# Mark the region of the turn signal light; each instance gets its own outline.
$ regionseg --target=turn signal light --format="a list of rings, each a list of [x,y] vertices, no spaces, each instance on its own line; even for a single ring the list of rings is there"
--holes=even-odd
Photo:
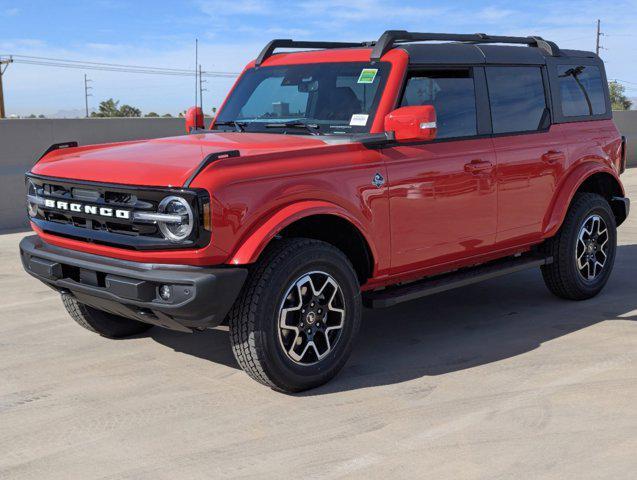
[[[211,203],[207,202],[203,204],[203,228],[208,231],[212,231],[211,214],[210,208],[210,204]]]

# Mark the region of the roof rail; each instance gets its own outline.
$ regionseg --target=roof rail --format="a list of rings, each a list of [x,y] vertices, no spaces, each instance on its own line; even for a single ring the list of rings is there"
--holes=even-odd
[[[291,39],[275,39],[267,44],[260,53],[255,62],[257,67],[268,58],[273,55],[274,51],[279,48],[296,48],[319,49],[327,49],[346,48],[371,46],[374,42],[361,42],[357,43],[347,42],[334,42],[312,41],[295,41]]]
[[[379,61],[382,56],[398,44],[412,42],[435,41],[451,41],[481,44],[494,43],[525,44],[529,46],[539,48],[552,56],[559,56],[560,52],[559,47],[553,42],[548,41],[536,36],[523,37],[493,36],[482,33],[470,34],[425,33],[410,32],[402,30],[389,30],[384,32],[375,44],[371,56],[371,61]]]

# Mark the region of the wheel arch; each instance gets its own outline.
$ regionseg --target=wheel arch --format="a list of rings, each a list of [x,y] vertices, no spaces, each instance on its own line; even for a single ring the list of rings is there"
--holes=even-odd
[[[348,212],[338,205],[323,201],[306,201],[287,206],[279,210],[252,231],[240,244],[231,256],[227,263],[235,265],[250,264],[256,262],[261,254],[270,243],[282,237],[298,237],[311,238],[324,241],[340,249],[348,257],[355,269],[360,282],[363,283],[372,276],[376,267],[376,260],[377,256],[373,245],[360,222]]]
[[[624,189],[617,173],[604,165],[590,162],[590,163],[581,164],[570,173],[558,188],[552,203],[552,207],[545,221],[545,237],[553,236],[561,226],[571,203],[576,194],[581,192],[598,193],[608,200],[616,219],[618,226],[625,220],[628,213],[624,202],[620,200],[625,196]]]

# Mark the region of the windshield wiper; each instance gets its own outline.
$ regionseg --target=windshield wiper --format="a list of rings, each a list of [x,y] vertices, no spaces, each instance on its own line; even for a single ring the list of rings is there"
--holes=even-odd
[[[289,122],[280,122],[268,123],[263,126],[266,128],[295,128],[304,129],[308,131],[313,135],[320,135],[320,128],[318,124],[314,124],[308,123],[301,121],[291,121]]]
[[[234,127],[237,132],[244,132],[247,124],[247,122],[231,121],[223,121],[219,122],[214,122],[214,127],[221,126],[230,126]]]

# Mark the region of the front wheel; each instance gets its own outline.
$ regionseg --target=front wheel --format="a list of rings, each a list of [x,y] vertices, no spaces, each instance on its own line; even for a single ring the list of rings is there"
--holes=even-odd
[[[550,291],[562,298],[576,300],[588,299],[598,294],[603,288],[608,280],[614,264],[617,238],[615,217],[609,204],[602,196],[591,193],[582,193],[575,196],[560,230],[557,235],[547,241],[547,253],[553,257],[553,263],[542,267],[543,278]]]
[[[79,325],[88,330],[98,334],[106,338],[117,339],[125,338],[143,333],[152,327],[152,325],[119,316],[87,306],[79,302],[72,296],[68,294],[62,294],[62,301],[67,311],[70,315]]]
[[[360,325],[361,301],[358,281],[353,268],[346,256],[339,250],[327,243],[309,239],[282,239],[272,245],[255,266],[230,314],[229,325],[232,348],[237,362],[248,375],[257,381],[279,391],[298,392],[319,386],[334,377],[345,363],[352,349],[353,341]]]

